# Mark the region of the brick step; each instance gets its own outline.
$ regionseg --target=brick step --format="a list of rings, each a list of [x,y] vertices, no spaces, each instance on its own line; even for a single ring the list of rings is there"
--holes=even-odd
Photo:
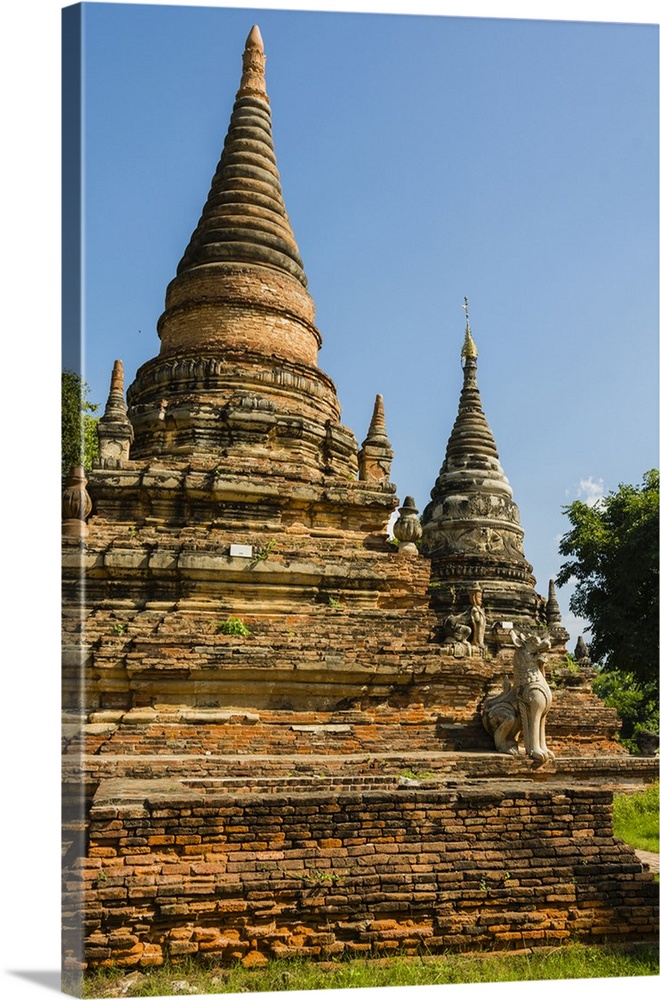
[[[317,790],[339,791],[378,788],[413,787],[441,782],[446,783],[440,774],[431,777],[427,775],[423,778],[389,774],[381,775],[356,774],[352,775],[315,775],[294,774],[244,778],[229,776],[220,777],[183,779],[182,784],[189,789],[207,794],[259,791],[267,793],[294,790],[303,792]]]
[[[64,758],[63,781],[75,788],[86,782],[90,789],[98,782],[110,778],[199,782],[201,789],[205,782],[233,782],[236,789],[263,788],[269,785],[294,785],[303,790],[319,787],[340,789],[347,784],[362,783],[362,787],[397,787],[404,777],[427,787],[442,782],[447,788],[458,782],[488,783],[493,780],[542,784],[573,783],[634,790],[654,780],[658,771],[655,758],[621,757],[559,757],[538,767],[528,758],[513,758],[493,753],[442,753],[406,752],[345,755],[328,754],[246,755],[199,754],[180,757],[174,754],[134,755],[73,755]]]

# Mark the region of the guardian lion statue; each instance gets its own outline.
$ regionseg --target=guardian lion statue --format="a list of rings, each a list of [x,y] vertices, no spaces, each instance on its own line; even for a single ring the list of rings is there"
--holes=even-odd
[[[541,764],[555,755],[547,748],[545,734],[545,719],[552,702],[552,694],[543,672],[547,653],[551,647],[551,638],[512,632],[512,640],[516,648],[513,659],[513,685],[506,676],[503,691],[486,699],[482,709],[482,719],[485,729],[494,738],[496,752],[517,756],[521,754],[517,740],[521,732],[526,754]]]

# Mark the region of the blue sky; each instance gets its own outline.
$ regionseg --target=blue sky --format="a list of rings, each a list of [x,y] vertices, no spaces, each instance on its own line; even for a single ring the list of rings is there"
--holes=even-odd
[[[275,143],[287,209],[300,247],[324,342],[319,364],[336,382],[345,422],[362,441],[377,391],[384,395],[398,495],[413,494],[421,511],[428,501],[456,412],[461,380],[459,357],[464,328],[463,297],[469,296],[472,330],[479,349],[479,380],[484,406],[526,530],[525,550],[543,593],[560,566],[556,540],[569,526],[560,508],[577,497],[586,499],[640,478],[657,460],[658,194],[658,28],[652,25],[87,3],[84,15],[84,370],[94,401],[105,403],[113,358],[122,357],[129,383],[139,365],[159,352],[155,328],[166,290],[200,213],[221,149],[238,82],[244,41],[253,22],[259,22],[265,44]],[[574,642],[579,630],[568,616],[568,589],[558,593]]]

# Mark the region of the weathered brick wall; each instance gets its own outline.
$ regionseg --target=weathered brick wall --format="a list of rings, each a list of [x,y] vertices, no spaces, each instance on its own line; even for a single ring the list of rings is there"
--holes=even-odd
[[[198,353],[212,347],[247,348],[267,355],[271,354],[312,366],[316,365],[321,336],[314,324],[314,302],[300,283],[286,274],[270,268],[264,269],[228,263],[214,266],[212,272],[201,267],[180,275],[168,285],[166,310],[158,321],[158,330],[161,341],[161,357],[192,350]],[[221,273],[221,288],[217,279]]]
[[[493,745],[476,712],[462,713],[455,723],[422,706],[386,710],[371,714],[347,710],[340,713],[269,712],[234,709],[191,709],[159,713],[150,707],[127,712],[96,712],[87,733],[81,732],[66,749],[68,754],[83,749],[89,754],[112,755],[232,755],[325,755],[440,753],[464,752],[493,753]],[[556,736],[554,727],[548,726],[549,745],[556,754],[568,757],[595,756],[600,748],[592,733],[582,742],[575,736],[566,741]],[[614,763],[626,754],[621,747],[619,755],[612,755]],[[116,721],[99,721],[105,717]]]
[[[212,782],[187,788],[157,781],[144,799],[144,784],[134,783],[132,804],[130,783],[108,782],[91,811],[88,856],[75,864],[66,881],[65,928],[83,899],[88,964],[151,965],[184,956],[261,965],[272,956],[378,955],[425,950],[501,950],[580,939],[587,942],[653,940],[657,932],[657,891],[650,874],[642,869],[632,849],[611,836],[611,794],[603,790],[492,786],[449,789],[369,789],[357,781],[328,791],[283,791],[278,794],[216,794]]]
[[[428,573],[427,561],[392,558],[397,588],[385,591],[382,601],[397,601],[401,608],[351,608],[352,592],[329,584],[291,614],[271,614],[229,605],[235,585],[222,580],[222,566],[215,557],[216,588],[225,587],[225,606],[209,610],[119,607],[94,609],[83,621],[87,662],[85,694],[92,721],[114,724],[103,735],[102,753],[162,753],[176,745],[178,753],[283,753],[490,750],[494,745],[481,724],[480,710],[485,694],[502,686],[502,675],[511,673],[511,650],[502,650],[497,658],[456,659],[433,641],[435,620],[429,609],[413,606],[420,571]],[[612,740],[618,728],[617,712],[602,705],[582,676],[553,678],[554,666],[549,673],[555,701],[548,717],[548,736],[553,752],[570,756],[622,752]],[[64,675],[69,688],[64,704],[74,708],[82,690],[78,680],[81,653],[71,632],[71,661]],[[379,560],[373,553],[354,554],[351,564],[357,584],[371,572],[369,584],[387,586],[391,581],[378,579],[372,568]],[[247,637],[218,634],[218,622],[237,613],[251,633]],[[275,580],[256,586],[282,587],[276,560],[268,560],[268,575]],[[267,572],[258,566],[243,575],[249,583]],[[337,593],[338,607],[326,604]],[[136,572],[145,572],[140,555]],[[95,586],[92,568],[87,588]],[[72,618],[72,630],[81,626]]]

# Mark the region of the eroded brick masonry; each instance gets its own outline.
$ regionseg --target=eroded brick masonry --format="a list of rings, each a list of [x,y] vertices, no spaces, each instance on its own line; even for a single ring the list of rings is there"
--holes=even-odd
[[[298,783],[274,793],[253,787],[237,795],[218,790],[212,781],[192,780],[174,796],[164,781],[145,800],[128,805],[97,804],[91,811],[88,858],[72,874],[72,888],[83,888],[86,900],[87,958],[94,962],[147,965],[161,963],[163,955],[188,955],[259,964],[271,957],[412,954],[424,949],[497,950],[556,944],[570,939],[590,942],[648,940],[657,901],[656,885],[628,846],[611,838],[610,792],[591,789],[511,788],[496,782],[480,788],[402,788],[348,779],[332,788],[303,791]]]

